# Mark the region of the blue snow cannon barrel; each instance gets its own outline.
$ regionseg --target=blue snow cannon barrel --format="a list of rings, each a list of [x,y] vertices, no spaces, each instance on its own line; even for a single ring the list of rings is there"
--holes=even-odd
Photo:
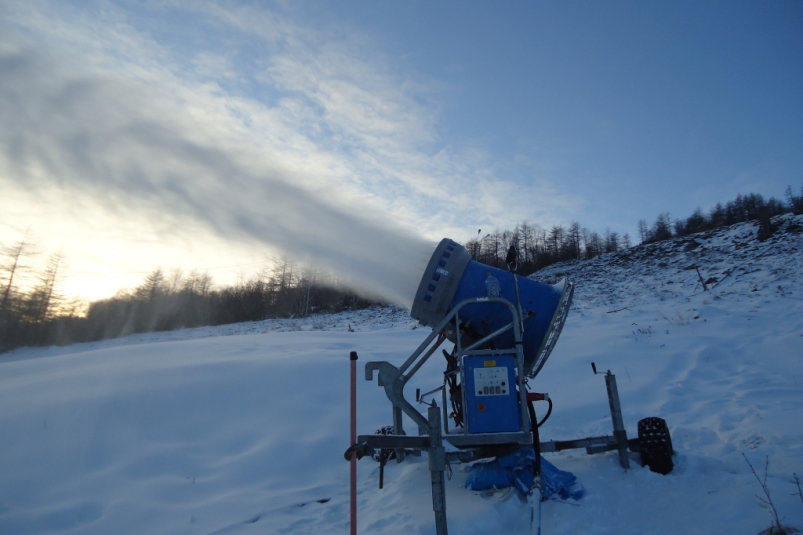
[[[422,325],[435,328],[455,305],[466,299],[497,295],[521,307],[523,322],[523,346],[525,375],[532,378],[539,372],[556,342],[569,310],[574,285],[565,280],[556,285],[549,285],[474,261],[464,247],[445,237],[436,248],[428,264],[418,288],[411,310],[411,316]],[[459,313],[464,332],[471,333],[477,340],[511,323],[509,308],[500,302],[474,304],[462,308]],[[511,329],[490,340],[495,348],[514,348],[514,335]],[[514,281],[514,276],[518,284],[518,298]]]

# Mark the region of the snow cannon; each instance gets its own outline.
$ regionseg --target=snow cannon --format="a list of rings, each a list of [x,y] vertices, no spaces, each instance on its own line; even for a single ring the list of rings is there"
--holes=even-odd
[[[549,285],[474,261],[466,249],[446,237],[437,246],[425,270],[415,296],[410,315],[422,325],[435,327],[459,304],[469,299],[502,298],[516,305],[523,340],[524,374],[531,379],[540,371],[557,341],[569,308],[573,287],[565,279],[557,285]],[[457,319],[463,339],[462,346],[491,336],[484,344],[495,347],[514,347],[514,331],[502,329],[512,321],[505,302],[478,302],[461,310]],[[446,335],[455,344],[457,329],[449,329]]]
[[[415,402],[438,406],[430,396],[440,391],[442,413],[439,417],[443,438],[457,448],[474,451],[472,455],[485,456],[499,450],[533,444],[534,436],[527,382],[540,371],[556,343],[570,308],[573,285],[565,280],[554,286],[516,275],[517,252],[512,246],[506,260],[509,270],[503,270],[474,261],[464,247],[447,238],[438,244],[424,272],[411,309],[411,316],[433,331],[399,368],[388,362],[368,362],[365,367],[365,379],[372,381],[375,373],[393,407],[393,444],[402,444],[399,435],[405,435],[403,414],[418,425],[419,436],[427,436],[433,432],[431,420],[405,398],[404,389],[414,375],[442,344],[448,341],[453,344],[450,350],[442,349],[446,362],[443,385],[422,394],[417,388]],[[404,458],[405,449],[395,448],[396,458]]]
[[[516,275],[517,251],[511,246],[506,259],[507,271],[474,261],[466,249],[450,239],[443,239],[437,246],[423,274],[411,308],[411,317],[432,330],[400,367],[386,361],[368,361],[365,366],[365,379],[381,386],[392,406],[392,425],[382,427],[374,434],[356,435],[356,352],[352,352],[352,443],[343,456],[352,463],[352,510],[356,518],[356,459],[368,456],[380,462],[378,486],[383,487],[385,463],[392,458],[401,463],[407,456],[427,452],[437,535],[446,535],[445,494],[444,475],[451,463],[468,463],[492,457],[515,456],[527,450],[534,461],[524,472],[531,475],[532,485],[521,479],[511,483],[526,496],[532,490],[540,489],[540,499],[532,492],[533,505],[544,500],[540,454],[584,447],[589,455],[617,451],[622,468],[629,469],[629,452],[640,452],[643,464],[664,475],[673,469],[671,438],[665,420],[653,416],[638,423],[638,438],[629,439],[624,424],[615,374],[599,372],[592,361],[592,372],[604,375],[613,434],[569,440],[540,441],[539,429],[552,414],[553,402],[547,393],[529,392],[529,381],[540,372],[554,347],[569,313],[574,285],[565,279],[554,286]],[[417,387],[414,403],[427,406],[424,413],[405,397],[405,387],[439,347],[447,362],[441,385],[424,393]],[[548,409],[542,418],[536,417],[535,402],[548,402]],[[412,420],[419,432],[405,432],[405,419]],[[473,490],[487,489],[479,477]],[[499,480],[493,476],[493,487],[499,488]]]

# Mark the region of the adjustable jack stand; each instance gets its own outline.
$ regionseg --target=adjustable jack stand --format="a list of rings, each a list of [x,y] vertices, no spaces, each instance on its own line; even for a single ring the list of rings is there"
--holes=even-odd
[[[624,426],[616,379],[616,377],[609,370],[604,374],[613,428],[613,443],[606,448],[600,448],[596,452],[597,448],[587,448],[588,453],[596,453],[613,449],[618,449],[620,465],[627,471],[630,467],[628,453],[628,442],[627,433]],[[595,374],[602,373],[597,371],[595,363],[592,362],[592,369]]]
[[[605,375],[605,379],[612,421],[613,425],[614,437],[616,441],[620,464],[626,471],[630,468],[628,453],[628,442],[627,433],[624,426],[617,386],[616,377],[608,370]],[[596,374],[596,366],[592,363],[593,368]]]
[[[444,474],[446,463],[445,449],[442,444],[440,410],[437,406],[433,406],[428,409],[429,433],[429,444],[428,453],[429,469],[431,473],[433,508],[435,516],[437,535],[448,535],[445,508],[445,489]]]
[[[541,452],[556,452],[569,449],[584,448],[588,454],[594,454],[618,450],[620,465],[627,471],[630,467],[628,451],[640,451],[639,439],[628,439],[623,420],[621,407],[615,375],[608,371],[604,373],[613,428],[613,435],[604,436],[573,440],[541,442]],[[600,373],[593,362],[592,367],[595,374]]]

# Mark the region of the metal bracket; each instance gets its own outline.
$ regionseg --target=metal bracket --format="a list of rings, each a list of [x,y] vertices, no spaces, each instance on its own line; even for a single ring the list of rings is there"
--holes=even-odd
[[[378,371],[378,384],[384,388],[386,395],[393,405],[399,408],[419,425],[421,429],[429,429],[429,423],[425,417],[419,412],[404,398],[403,391],[407,378],[402,374],[400,370],[388,362],[384,361],[374,361],[366,363],[365,370],[365,377],[367,381],[373,381],[374,371]],[[402,434],[400,429],[395,429],[396,434]]]

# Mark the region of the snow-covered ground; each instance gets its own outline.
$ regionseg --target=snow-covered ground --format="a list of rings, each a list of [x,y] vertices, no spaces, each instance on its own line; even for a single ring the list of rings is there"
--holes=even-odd
[[[428,334],[399,309],[374,309],[337,315],[157,333],[71,347],[24,349],[0,356],[0,533],[193,534],[348,533],[348,464],[342,457],[348,443],[348,352],[358,351],[360,368],[370,359],[401,363]],[[767,484],[783,524],[803,529],[803,500],[793,475],[803,476],[803,220],[785,216],[782,229],[769,241],[758,243],[752,223],[592,260],[553,266],[535,276],[546,281],[567,273],[577,284],[573,310],[557,346],[533,387],[550,393],[556,407],[542,430],[542,440],[579,438],[612,432],[603,378],[592,374],[590,363],[616,374],[628,433],[634,437],[638,419],[655,415],[667,419],[676,452],[676,470],[664,477],[639,466],[636,454],[628,472],[621,469],[615,452],[591,456],[580,450],[545,455],[559,468],[575,472],[587,495],[579,501],[543,503],[543,534],[757,534],[771,524],[770,510],[755,497],[763,494],[743,455],[763,474],[768,459]],[[359,533],[435,534],[426,455],[386,466],[384,490],[378,490],[378,465],[368,458],[359,462]],[[530,508],[513,494],[482,495],[463,488],[466,467],[455,464],[446,490],[450,534],[528,533]],[[359,433],[369,433],[390,422],[390,408],[381,387],[359,380]],[[407,388],[431,389],[440,384],[444,363],[434,357]],[[695,266],[709,285],[703,292]]]

